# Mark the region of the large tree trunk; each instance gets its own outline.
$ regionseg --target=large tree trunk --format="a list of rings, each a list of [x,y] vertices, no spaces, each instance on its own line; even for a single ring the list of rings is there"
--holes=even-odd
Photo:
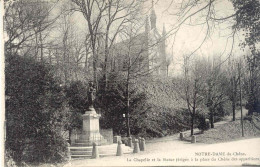
[[[52,59],[51,50],[49,48],[49,64],[52,65]]]
[[[212,109],[210,109],[210,120],[211,128],[214,128],[214,110]]]
[[[194,133],[194,115],[192,113],[191,118],[191,137]]]
[[[40,54],[41,60],[42,63],[44,59],[43,56],[43,45],[42,32],[40,32],[40,48],[41,46],[40,50],[41,56]],[[41,28],[41,27],[40,26],[40,28]]]
[[[86,45],[86,53],[85,57],[86,55],[85,60],[85,64],[84,68],[86,73],[88,72],[88,49]]]
[[[231,81],[232,87],[232,97],[231,95],[232,99],[231,102],[232,100],[232,105],[233,117],[232,121],[235,121],[235,117],[236,113],[235,114],[236,106],[236,100],[237,96],[236,98],[237,94],[237,85],[236,78],[237,77],[233,76]]]
[[[97,63],[97,59],[96,61],[97,57],[96,59],[97,56],[95,51],[93,51],[93,82],[96,88],[96,91],[98,87],[97,82],[97,68],[96,70]]]
[[[236,113],[235,115],[236,105],[234,100],[232,100],[232,107],[233,117],[232,121],[235,121],[236,118],[235,117]]]
[[[130,137],[131,134],[130,129],[130,112],[129,114],[130,106],[129,91],[129,73],[128,71],[127,80],[127,86],[126,90],[127,102],[127,137]]]
[[[105,89],[104,89],[106,92],[107,88],[107,65],[109,52],[108,45],[108,37],[109,39],[108,35],[109,33],[109,29],[107,29],[107,31],[105,41],[105,54],[104,69],[104,75],[105,85]]]

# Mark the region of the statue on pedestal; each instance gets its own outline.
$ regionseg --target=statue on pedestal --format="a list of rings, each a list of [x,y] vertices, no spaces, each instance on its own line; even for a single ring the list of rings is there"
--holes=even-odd
[[[96,90],[92,81],[90,81],[89,84],[88,92],[87,95],[88,93],[88,98],[89,108],[95,108],[93,107],[95,96]]]

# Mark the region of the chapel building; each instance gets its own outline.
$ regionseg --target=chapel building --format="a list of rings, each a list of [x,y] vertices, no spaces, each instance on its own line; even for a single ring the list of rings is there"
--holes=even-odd
[[[145,24],[145,28],[144,32],[139,33],[135,34],[120,42],[116,43],[112,49],[111,48],[110,54],[114,56],[108,61],[110,61],[109,65],[112,70],[123,71],[127,70],[127,66],[131,65],[131,72],[138,75],[144,75],[149,74],[153,76],[159,76],[166,77],[168,73],[167,63],[166,56],[166,32],[164,24],[163,26],[163,30],[161,34],[157,28],[157,18],[153,5],[149,16],[146,17]]]

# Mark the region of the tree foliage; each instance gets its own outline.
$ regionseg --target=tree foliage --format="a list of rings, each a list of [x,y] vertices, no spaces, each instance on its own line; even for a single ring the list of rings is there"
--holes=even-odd
[[[65,125],[65,129],[69,131],[69,140],[73,129],[81,129],[82,127],[82,114],[84,114],[88,107],[87,94],[87,87],[83,82],[79,81],[73,81],[75,82],[71,82],[69,85],[65,86],[65,91],[66,97],[68,101],[69,111],[67,118],[67,124]]]
[[[101,127],[106,128],[113,128],[114,133],[119,134],[125,134],[127,129],[126,126],[127,104],[127,90],[125,81],[122,80],[119,82],[116,81],[120,78],[120,74],[116,73],[114,73],[109,76],[109,81],[111,81],[112,82],[108,84],[107,90],[105,93],[101,90],[98,94],[100,95],[97,99],[97,104],[101,109],[102,116],[101,119]],[[129,108],[129,112],[131,113],[130,120],[132,122],[136,119],[138,119],[133,115],[131,115],[131,114],[135,112],[140,105],[145,105],[145,94],[141,93],[137,93],[136,90],[133,89],[129,91],[129,101],[130,103]],[[131,123],[132,128],[135,125]],[[125,117],[122,117],[124,113]],[[135,131],[135,128],[133,128],[133,131]],[[139,111],[139,115],[140,113],[142,111]]]
[[[63,129],[64,122],[63,122],[65,106],[66,101],[63,92],[58,83],[53,77],[50,68],[45,67],[41,64],[34,61],[28,58],[23,58],[16,55],[6,55],[6,67],[5,71],[6,75],[6,95],[8,98],[6,101],[6,109],[7,131],[6,148],[12,151],[14,160],[19,163],[23,161],[30,162],[50,162],[62,160],[66,152],[66,144],[64,139],[61,134],[61,130]]]
[[[244,49],[247,45],[248,46],[251,52],[251,53],[246,56],[248,65],[247,68],[248,72],[248,76],[246,80],[248,89],[247,90],[247,99],[248,101],[247,106],[249,110],[249,114],[259,111],[260,107],[260,101],[259,97],[260,93],[260,83],[259,85],[260,67],[259,68],[260,59],[259,45],[260,39],[260,30],[259,32],[260,26],[259,22],[260,18],[260,2],[257,0],[232,0],[232,2],[236,11],[236,24],[232,27],[235,27],[240,30],[243,30],[243,34],[245,38],[245,39],[241,44],[241,45]]]
[[[238,29],[242,29],[244,33],[243,34],[245,37],[245,41],[243,42],[242,43],[243,46],[249,46],[251,50],[255,50],[256,48],[255,44],[259,42],[260,40],[260,31],[259,33],[260,26],[259,22],[260,18],[260,2],[257,0],[231,0],[235,9],[236,13],[235,19],[236,21],[236,23],[233,27]]]

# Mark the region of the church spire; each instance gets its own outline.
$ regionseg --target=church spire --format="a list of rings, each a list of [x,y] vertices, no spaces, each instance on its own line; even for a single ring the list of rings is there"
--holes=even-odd
[[[150,15],[151,29],[156,28],[156,17],[157,19],[154,8],[154,4],[153,0],[152,1],[152,10]]]
[[[145,31],[148,33],[150,30],[149,18],[147,14],[146,18],[145,27]]]

